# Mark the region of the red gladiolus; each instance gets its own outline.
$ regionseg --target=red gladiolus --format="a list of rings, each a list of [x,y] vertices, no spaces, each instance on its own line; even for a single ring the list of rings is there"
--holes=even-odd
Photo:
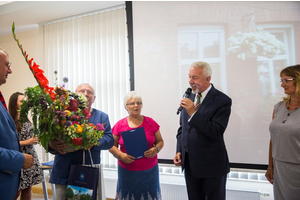
[[[35,63],[31,66],[29,67],[36,73],[44,73],[44,71],[38,67],[40,66],[38,65],[34,62]]]
[[[31,68],[31,64],[33,60],[33,58],[32,58],[28,61],[30,65]]]

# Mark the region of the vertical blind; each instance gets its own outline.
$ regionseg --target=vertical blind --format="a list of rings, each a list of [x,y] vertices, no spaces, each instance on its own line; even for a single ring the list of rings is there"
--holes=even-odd
[[[49,85],[54,86],[63,86],[63,77],[67,77],[69,81],[65,84],[65,88],[74,91],[79,84],[88,83],[94,88],[96,98],[92,107],[103,111],[109,115],[110,121],[112,126],[119,120],[127,115],[123,105],[123,99],[126,93],[130,91],[130,86],[127,33],[125,5],[112,8],[66,19],[40,24],[39,29],[39,34],[41,57],[41,63],[44,68],[45,74],[49,80]],[[105,167],[113,167],[117,164],[115,158],[106,151],[102,151],[102,162]],[[54,71],[58,71],[56,77]]]

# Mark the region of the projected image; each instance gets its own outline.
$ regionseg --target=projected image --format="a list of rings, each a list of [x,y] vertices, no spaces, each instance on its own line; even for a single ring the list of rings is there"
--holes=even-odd
[[[186,88],[186,84],[188,81],[187,73],[190,67],[191,61],[205,60],[209,59],[213,71],[212,82],[216,88],[228,94],[233,100],[231,119],[226,132],[227,147],[232,160],[235,159],[236,152],[243,152],[244,148],[253,149],[252,154],[261,156],[266,153],[266,148],[255,147],[251,144],[258,144],[263,140],[262,146],[266,146],[267,142],[266,140],[268,131],[268,125],[270,121],[271,110],[278,100],[281,91],[279,74],[281,69],[285,67],[287,62],[281,58],[286,54],[284,41],[279,40],[284,38],[277,32],[275,35],[266,31],[259,27],[253,29],[252,32],[238,32],[229,37],[226,41],[223,29],[212,26],[200,26],[196,25],[179,27],[178,35],[179,61],[179,68],[181,72],[179,78],[181,81],[181,94]],[[221,43],[226,45],[221,48]]]
[[[227,94],[232,100],[232,110],[228,126],[225,135],[225,141],[231,163],[260,164],[266,165],[268,161],[268,153],[270,136],[269,131],[269,125],[272,119],[274,105],[282,99],[285,95],[280,82],[279,72],[287,66],[294,65],[300,60],[300,56],[296,50],[300,45],[299,39],[294,36],[298,34],[300,21],[294,13],[299,13],[299,2],[175,2],[133,2],[134,15],[139,17],[134,19],[135,63],[139,68],[135,75],[135,81],[136,89],[150,107],[144,109],[144,112],[156,119],[160,125],[165,142],[164,151],[160,152],[159,158],[172,160],[176,150],[176,135],[179,124],[179,117],[174,114],[185,91],[188,86],[188,72],[192,62],[204,61],[210,64],[212,68],[212,78],[211,83],[219,90]],[[161,106],[158,110],[152,109],[157,105],[161,105],[161,99],[168,99],[167,105]],[[157,94],[159,98],[153,100],[153,94]]]

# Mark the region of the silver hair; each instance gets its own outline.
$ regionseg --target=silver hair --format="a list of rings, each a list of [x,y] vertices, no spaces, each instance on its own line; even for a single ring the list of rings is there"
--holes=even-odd
[[[94,89],[90,84],[86,83],[81,83],[83,84],[78,85],[76,89],[76,93],[78,89],[80,86],[86,85],[90,86],[95,96],[95,92]]]
[[[206,78],[209,77],[213,76],[212,75],[212,69],[211,67],[208,63],[201,61],[197,62],[195,62],[190,66],[195,67],[202,67],[203,69],[204,74]]]
[[[137,92],[133,91],[131,91],[127,93],[124,98],[124,105],[125,109],[127,104],[128,104],[128,102],[131,98],[135,99],[139,99],[140,102],[142,102],[142,99],[141,94],[140,96]]]

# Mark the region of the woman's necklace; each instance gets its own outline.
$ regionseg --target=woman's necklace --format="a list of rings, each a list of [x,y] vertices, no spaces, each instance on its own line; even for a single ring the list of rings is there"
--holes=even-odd
[[[138,118],[130,117],[130,115],[127,119],[128,124],[130,128],[136,128],[140,126],[142,124],[143,120],[143,116],[139,115],[141,116],[136,117]]]
[[[283,121],[282,123],[284,123],[288,120],[287,119],[291,114],[292,113],[297,110],[300,106],[296,107],[294,110],[290,111],[289,110],[289,106],[287,107],[288,113],[286,117]]]

